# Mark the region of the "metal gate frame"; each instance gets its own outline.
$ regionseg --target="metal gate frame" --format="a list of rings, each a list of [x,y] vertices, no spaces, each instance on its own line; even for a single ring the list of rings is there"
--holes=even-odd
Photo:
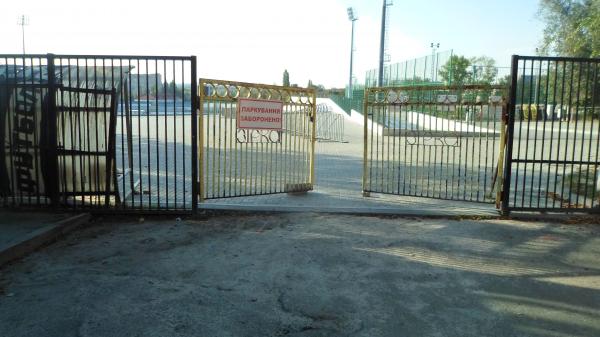
[[[600,59],[561,57],[545,57],[512,55],[511,76],[508,111],[507,140],[502,193],[502,211],[506,216],[512,211],[572,212],[600,213],[600,202],[596,187],[588,190],[590,166],[596,173],[600,164],[600,156],[598,152],[600,145],[600,132],[594,130],[600,128]],[[580,196],[579,188],[584,166],[586,171],[584,195]],[[572,192],[575,167],[578,167],[576,184],[577,192]],[[569,185],[565,193],[565,181],[570,170]],[[577,139],[578,127],[582,128],[581,139]],[[517,116],[519,124],[518,135],[516,131]],[[537,191],[536,202],[533,198],[534,191]],[[555,142],[555,131],[558,131],[558,138]],[[586,138],[587,126],[590,137]],[[557,169],[552,175],[552,166]],[[587,159],[583,156],[587,150]],[[530,192],[526,198],[526,189]],[[544,148],[549,142],[549,149]],[[541,140],[537,138],[541,132]],[[551,135],[547,138],[548,130]],[[579,148],[577,141],[581,143]]]
[[[499,183],[495,178],[498,173],[497,161],[499,148],[494,145],[501,139],[501,118],[505,108],[506,86],[473,84],[469,85],[413,85],[390,87],[377,87],[365,89],[364,102],[363,195],[367,196],[371,193],[377,193],[437,199],[492,203],[496,200],[496,187]],[[438,102],[441,96],[447,99]],[[407,140],[416,139],[414,144]]]
[[[315,155],[317,106],[315,89],[310,89],[211,79],[200,79],[198,88],[199,104],[199,159],[199,196],[200,202],[211,199],[220,199],[286,193],[306,192],[313,189],[315,180]],[[283,127],[282,131],[266,130],[242,130],[237,127],[238,103],[239,98],[282,101],[283,105],[282,118]]]
[[[51,124],[44,129],[44,143],[30,147],[33,155],[47,155],[45,174],[49,174],[46,188],[12,197],[12,188],[0,196],[0,207],[82,210],[95,212],[152,213],[174,212],[179,213],[196,213],[198,201],[197,94],[196,56],[74,55],[50,54],[0,54],[0,88],[20,82],[29,87],[46,87],[42,116]],[[95,150],[89,141],[75,152],[59,149],[60,141],[80,131],[59,131],[56,127],[70,118],[60,120],[61,107],[57,102],[61,88],[77,91],[82,95],[90,94],[94,91],[96,95],[106,94],[111,90],[116,90],[117,123],[110,121],[111,133],[117,128],[117,142],[111,138],[107,149]],[[65,174],[59,172],[59,162],[79,162],[76,156],[85,157],[86,165],[94,164],[95,168],[85,172],[69,172],[72,182],[65,178]],[[98,165],[95,157],[112,156],[105,162],[118,169],[120,193],[131,196],[128,203],[118,202],[123,196],[114,195],[116,174],[97,170]],[[105,186],[90,184],[90,180],[101,181],[100,177],[110,179],[114,203],[107,204]],[[93,115],[78,127],[88,129],[96,141],[103,131],[95,127]],[[87,179],[74,193],[65,193],[65,186]],[[12,140],[7,138],[2,146],[8,157],[14,150]],[[92,112],[105,108],[83,103],[78,109]],[[7,109],[8,96],[0,92],[0,105]],[[0,170],[4,174],[15,165],[8,161]],[[102,198],[98,197],[98,186],[102,189]],[[152,133],[147,127],[157,127]],[[115,143],[121,150],[114,151]],[[3,183],[0,192],[6,189]],[[137,118],[137,123],[130,121]]]

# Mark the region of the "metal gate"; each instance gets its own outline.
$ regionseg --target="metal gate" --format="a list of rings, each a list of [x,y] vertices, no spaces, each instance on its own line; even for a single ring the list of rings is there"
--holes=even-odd
[[[364,146],[363,193],[367,196],[370,192],[443,199],[482,202],[493,202],[496,198],[496,185],[498,155],[501,139],[505,86],[465,85],[461,86],[416,86],[371,88],[365,91],[364,108]]]
[[[0,205],[6,207],[33,207],[48,206],[75,209],[104,209],[111,212],[116,210],[193,211],[197,204],[197,140],[196,59],[192,56],[53,55],[0,55]]]
[[[314,89],[307,89],[215,80],[201,79],[199,84],[200,108],[200,200],[307,191],[312,190],[314,183],[314,155],[316,132],[316,97]]]
[[[600,59],[513,56],[507,139],[507,149],[503,196],[503,210],[552,211],[571,212],[576,211],[599,212],[600,164]]]

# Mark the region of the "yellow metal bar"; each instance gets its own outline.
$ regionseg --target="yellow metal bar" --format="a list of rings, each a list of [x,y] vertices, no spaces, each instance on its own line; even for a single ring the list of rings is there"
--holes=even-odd
[[[312,97],[312,106],[311,108],[312,112],[312,116],[311,120],[312,124],[311,137],[311,152],[310,157],[311,155],[310,166],[310,180],[311,190],[315,185],[315,154],[316,132],[317,117],[316,108],[316,92],[313,88]]]
[[[204,202],[205,182],[204,159],[204,108],[204,100],[205,102],[204,91],[205,83],[202,79],[200,81],[198,89],[198,94],[200,98],[199,105],[199,132],[198,143],[199,154],[198,158],[199,162],[199,202]]]
[[[363,196],[368,196],[369,192],[367,190],[367,180],[368,172],[367,174],[368,148],[368,109],[369,103],[368,101],[370,89],[369,90],[365,90],[364,94],[363,107],[364,123],[363,130],[364,128],[363,137],[363,179],[362,184]]]

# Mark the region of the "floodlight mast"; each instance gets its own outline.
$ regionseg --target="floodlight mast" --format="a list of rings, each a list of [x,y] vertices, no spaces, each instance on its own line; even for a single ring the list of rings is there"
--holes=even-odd
[[[26,53],[25,48],[25,36],[24,27],[29,24],[29,19],[25,15],[21,15],[18,19],[17,25],[20,25],[22,29],[22,44],[23,54],[25,54]]]
[[[436,50],[439,49],[440,45],[440,43],[431,43],[432,53],[431,73],[431,81],[432,83],[436,81],[436,69],[435,71],[436,65]]]
[[[386,49],[387,27],[388,27],[386,22],[387,16],[387,7],[393,5],[393,0],[383,0],[381,28],[380,45],[379,70],[378,68],[378,85],[379,87],[383,86],[384,64],[386,61]]]
[[[348,7],[347,10],[348,18],[351,22],[352,26],[351,31],[351,39],[350,62],[349,79],[348,88],[347,98],[352,98],[353,96],[353,65],[354,43],[354,31],[355,21],[359,19],[355,16],[354,11],[352,7]]]

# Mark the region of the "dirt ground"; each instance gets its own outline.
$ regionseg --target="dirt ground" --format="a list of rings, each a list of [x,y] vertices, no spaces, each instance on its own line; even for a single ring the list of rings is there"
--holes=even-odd
[[[4,337],[23,336],[412,336],[600,336],[600,225],[526,222],[501,220],[451,220],[295,213],[290,214],[223,215],[201,220],[166,218],[99,220],[21,261],[0,270],[0,335]]]

